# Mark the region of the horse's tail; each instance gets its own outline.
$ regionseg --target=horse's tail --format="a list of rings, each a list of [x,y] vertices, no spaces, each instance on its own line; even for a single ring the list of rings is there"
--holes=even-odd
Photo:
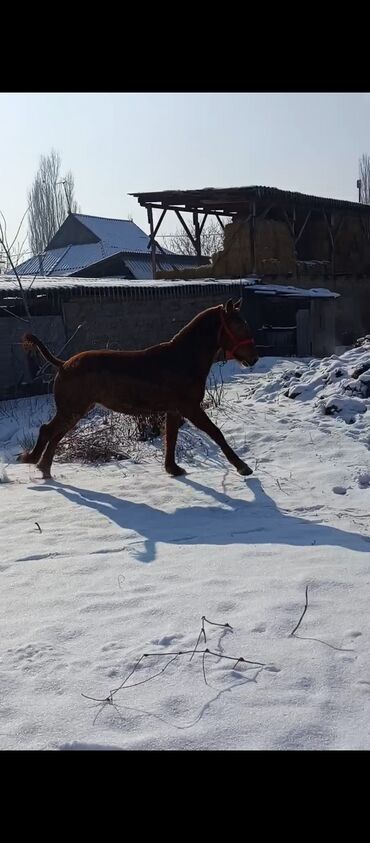
[[[46,347],[41,340],[34,335],[29,333],[28,333],[23,336],[22,341],[23,349],[27,352],[31,351],[35,351],[35,349],[38,349],[42,356],[50,363],[59,369],[63,367],[65,361],[53,355]]]

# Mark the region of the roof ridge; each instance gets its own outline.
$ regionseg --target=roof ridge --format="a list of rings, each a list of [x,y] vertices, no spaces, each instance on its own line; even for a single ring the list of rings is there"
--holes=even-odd
[[[111,221],[124,222],[128,222],[132,223],[138,227],[136,223],[132,220],[124,218],[114,218],[89,214],[75,213],[74,216],[78,218],[78,217],[91,218],[89,219],[104,220]]]

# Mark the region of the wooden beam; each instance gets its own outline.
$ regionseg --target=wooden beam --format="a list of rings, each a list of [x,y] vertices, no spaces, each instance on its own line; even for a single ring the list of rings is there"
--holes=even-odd
[[[311,209],[307,214],[303,224],[295,240],[295,245],[297,244],[302,235],[308,221],[311,215]]]
[[[259,217],[261,219],[267,218],[266,217],[267,215],[274,206],[275,205],[269,205],[262,213]]]
[[[225,227],[221,219],[219,214],[217,212],[215,215],[223,231],[224,231]]]
[[[283,208],[282,207],[283,214],[286,220],[291,234],[293,238],[294,240],[295,238],[295,233],[294,226],[288,215],[287,211]]]
[[[150,207],[159,210],[163,209],[191,213],[197,212],[223,216],[231,216],[240,212],[240,209],[245,209],[247,206],[243,203],[240,207],[227,210],[217,208],[207,207],[203,205],[197,206],[178,206],[173,204],[153,203],[142,203],[142,206],[147,208]]]
[[[197,245],[195,240],[188,227],[182,217],[178,209],[174,209],[176,214],[188,236],[195,250],[197,250]]]
[[[152,208],[147,206],[147,212],[150,229],[151,244],[151,248],[152,268],[153,279],[155,279],[156,269],[156,246],[154,238],[153,214]]]
[[[205,213],[201,224],[200,227],[200,234],[202,234],[203,228],[207,218],[208,214],[206,213]]]

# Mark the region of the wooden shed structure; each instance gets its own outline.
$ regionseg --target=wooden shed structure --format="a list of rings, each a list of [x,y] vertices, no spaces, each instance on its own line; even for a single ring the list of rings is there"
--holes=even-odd
[[[330,274],[356,271],[370,274],[370,205],[331,198],[325,198],[266,186],[248,186],[233,188],[207,188],[196,190],[171,190],[131,194],[147,209],[153,262],[155,258],[155,238],[167,212],[174,212],[188,235],[201,263],[201,232],[208,216],[214,216],[223,229],[225,217],[232,219],[232,227],[225,241],[225,248],[218,261],[222,265],[226,250],[230,248],[234,240],[244,240],[239,262],[234,265],[234,275],[253,272],[266,274],[295,273],[299,262],[318,262],[327,265]],[[195,234],[191,233],[183,214],[191,215],[194,226]],[[154,222],[154,210],[161,214]],[[216,273],[226,274],[223,268]]]
[[[156,271],[156,278],[240,278],[255,273],[263,283],[290,284],[307,289],[317,287],[330,289],[340,294],[336,311],[336,335],[338,344],[348,344],[359,336],[370,332],[370,205],[338,199],[321,197],[265,186],[248,186],[233,188],[206,188],[198,190],[170,190],[132,194],[147,211],[151,235],[152,262],[155,262],[154,240],[166,214],[170,212],[175,214],[191,238],[198,257],[199,267],[166,272]],[[224,249],[213,256],[211,264],[207,266],[201,254],[201,233],[208,216],[216,218],[224,231]],[[189,218],[193,221],[195,235],[189,231]],[[232,221],[225,224],[226,217]]]

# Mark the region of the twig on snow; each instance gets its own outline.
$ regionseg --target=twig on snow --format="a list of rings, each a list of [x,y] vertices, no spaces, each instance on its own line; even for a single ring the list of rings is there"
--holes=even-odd
[[[321,639],[310,636],[294,636],[307,610],[308,606],[308,584],[305,590],[306,600],[304,609],[298,623],[292,632],[291,632],[289,637],[293,636],[297,637],[302,640],[311,640],[316,641],[325,645],[335,650],[343,652],[353,652],[353,649],[344,648],[338,647],[327,642]]]
[[[202,621],[202,625],[195,647],[191,656],[190,661],[191,661],[195,653],[196,653],[199,642],[202,635],[204,639],[205,644],[207,640],[204,626],[205,622],[211,625],[221,627],[225,629],[229,629],[233,631],[232,627],[228,623],[222,624],[213,622],[209,620],[204,616],[202,616],[201,621]]]
[[[205,659],[206,655],[212,655],[220,659],[225,659],[234,663],[233,669],[240,663],[255,665],[262,669],[267,665],[258,661],[245,659],[243,656],[239,657],[225,655],[219,652],[213,651],[208,648],[201,650],[196,650],[201,636],[206,640],[206,635],[204,627],[205,622],[217,627],[227,628],[233,631],[229,623],[223,624],[208,621],[205,616],[202,616],[202,626],[195,649],[182,651],[182,650],[163,653],[153,652],[143,653],[136,662],[132,669],[122,682],[117,688],[111,689],[107,697],[103,698],[98,698],[82,693],[80,694],[85,698],[97,702],[108,704],[113,704],[113,698],[117,693],[125,688],[130,688],[147,683],[160,675],[173,663],[181,656],[191,655],[191,660],[195,654],[202,655],[202,667],[205,684],[208,686],[205,669]],[[127,682],[133,675],[143,660],[149,658],[166,658],[171,657],[163,668],[148,678],[132,683],[128,686]]]
[[[297,624],[293,630],[290,634],[290,636],[294,636],[295,633],[300,625],[307,610],[308,606],[308,586],[307,584],[305,591],[306,600],[304,609],[300,618]]]

